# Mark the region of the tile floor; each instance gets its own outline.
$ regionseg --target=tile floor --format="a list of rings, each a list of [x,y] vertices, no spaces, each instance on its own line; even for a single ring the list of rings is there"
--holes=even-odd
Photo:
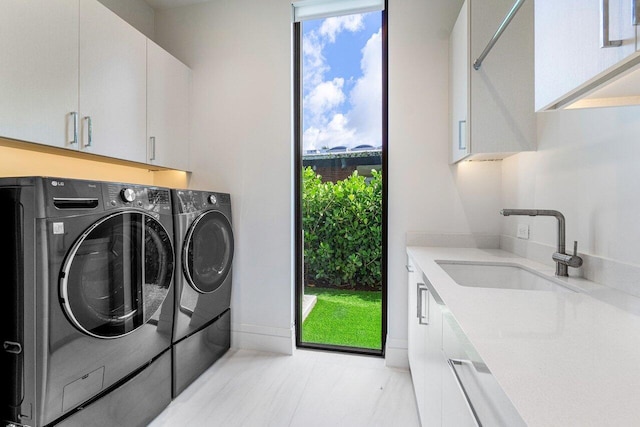
[[[384,367],[384,359],[370,357],[304,350],[297,350],[293,356],[280,355],[244,350],[232,349],[177,398],[151,423],[150,427],[191,426],[248,426],[252,427],[271,426],[302,426],[306,427],[323,426],[337,427],[380,426],[398,426],[407,427],[420,426],[409,371]]]

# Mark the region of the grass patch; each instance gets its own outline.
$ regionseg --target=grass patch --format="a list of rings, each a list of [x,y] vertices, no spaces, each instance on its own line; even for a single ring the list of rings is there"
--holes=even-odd
[[[381,350],[381,291],[357,291],[306,287],[305,294],[317,296],[317,303],[302,325],[302,342],[338,345]]]

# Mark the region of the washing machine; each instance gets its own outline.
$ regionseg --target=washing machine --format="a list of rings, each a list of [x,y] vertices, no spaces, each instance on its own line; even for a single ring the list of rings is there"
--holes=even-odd
[[[234,251],[234,239],[232,227],[230,194],[189,190],[171,190],[174,209],[174,224],[176,247],[176,273],[175,284],[176,294],[174,316],[173,347],[173,397],[177,396],[191,383],[228,350],[230,346],[230,306],[232,283],[232,263]]]
[[[50,426],[145,425],[171,402],[171,340],[174,302],[173,279],[175,261],[170,190],[146,186],[55,178],[0,178],[0,263],[3,274],[2,296],[0,300],[1,384],[1,419],[4,425]]]

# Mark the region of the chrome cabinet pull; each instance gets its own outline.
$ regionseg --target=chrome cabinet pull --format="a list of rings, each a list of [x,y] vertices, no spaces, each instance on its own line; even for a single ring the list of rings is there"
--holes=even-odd
[[[73,140],[69,141],[69,144],[74,145],[78,143],[79,124],[78,121],[78,112],[71,112],[70,115],[72,116],[73,120]]]
[[[83,146],[87,147],[91,147],[92,145],[92,120],[91,116],[85,116],[84,118],[87,122],[88,134],[87,143]]]
[[[415,271],[412,266],[411,266],[408,264],[405,266],[408,272],[411,273],[415,272]]]
[[[3,343],[3,347],[5,351],[5,352],[13,354],[21,354],[22,352],[22,347],[20,343],[10,341],[6,341]]]
[[[600,6],[601,24],[601,48],[618,47],[622,45],[622,40],[610,40],[609,27],[610,26],[609,19],[609,0],[601,0]]]
[[[461,380],[454,365],[462,365],[469,362],[463,360],[453,359],[447,359],[447,362],[452,372],[459,389],[463,395],[468,408],[473,416],[476,426],[481,427],[482,425],[479,419],[475,409]]]
[[[458,149],[461,150],[466,150],[466,137],[463,142],[462,133],[463,125],[466,125],[466,120],[459,120],[458,123]]]
[[[429,291],[425,284],[421,283],[417,283],[417,315],[420,325],[429,325],[429,321],[428,304],[427,305],[427,314],[426,317],[423,313],[423,298],[422,296],[425,291]],[[427,292],[427,299],[429,294],[428,292]]]
[[[640,25],[640,2],[636,0],[632,0],[632,14],[633,12],[632,23],[635,27],[636,26]]]
[[[416,316],[419,320],[420,319],[421,315],[421,283],[417,283],[416,286],[417,297],[416,298],[417,306]]]
[[[151,161],[155,160],[156,152],[156,138],[152,136],[152,137],[149,138],[150,142],[150,148],[151,146],[150,153],[151,151],[150,157],[150,161]]]

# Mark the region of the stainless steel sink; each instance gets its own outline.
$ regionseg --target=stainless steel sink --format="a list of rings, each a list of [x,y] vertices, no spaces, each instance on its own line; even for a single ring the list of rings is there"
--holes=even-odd
[[[521,290],[565,292],[576,292],[551,278],[513,264],[482,263],[451,261],[436,261],[439,265],[458,285],[468,287],[493,288]]]

